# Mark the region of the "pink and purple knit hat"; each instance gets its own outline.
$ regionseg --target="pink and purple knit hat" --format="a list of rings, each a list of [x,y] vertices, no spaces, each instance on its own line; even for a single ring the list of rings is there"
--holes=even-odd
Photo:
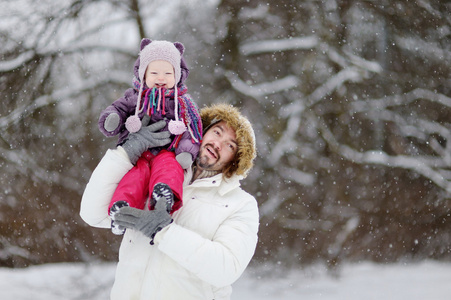
[[[172,43],[168,41],[151,41],[147,39],[143,39],[141,42],[141,51],[139,55],[140,60],[138,73],[140,84],[136,109],[134,115],[129,117],[126,122],[126,127],[129,132],[137,132],[141,127],[141,122],[138,116],[145,107],[140,108],[141,104],[141,99],[145,83],[144,78],[148,65],[154,61],[160,60],[169,62],[173,66],[175,75],[174,99],[175,101],[175,116],[176,120],[169,123],[169,131],[173,134],[178,135],[183,133],[187,129],[183,122],[178,119],[178,103],[177,86],[181,78],[181,69],[182,55],[184,51],[184,46],[180,42]]]

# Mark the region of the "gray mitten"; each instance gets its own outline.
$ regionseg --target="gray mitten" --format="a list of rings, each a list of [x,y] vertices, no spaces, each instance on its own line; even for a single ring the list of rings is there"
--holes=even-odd
[[[189,152],[183,152],[179,154],[176,157],[177,162],[180,164],[183,169],[188,169],[193,161],[192,156]]]
[[[169,131],[157,132],[166,126],[166,122],[162,120],[158,122],[151,125],[142,127],[138,132],[129,134],[126,140],[122,146],[126,152],[132,164],[135,164],[144,151],[150,148],[159,147],[165,146],[171,142],[170,135],[171,135]],[[147,121],[148,120],[144,120],[143,123]]]
[[[154,210],[149,211],[145,211],[130,207],[124,207],[120,208],[118,212],[114,214],[113,219],[116,225],[137,230],[143,233],[143,234],[151,239],[151,244],[153,244],[153,239],[156,233],[168,225],[172,223],[172,219],[167,209],[166,201],[162,200],[157,202]]]
[[[105,130],[109,132],[112,132],[117,129],[119,125],[120,119],[119,115],[116,113],[110,113],[105,120],[104,125]]]

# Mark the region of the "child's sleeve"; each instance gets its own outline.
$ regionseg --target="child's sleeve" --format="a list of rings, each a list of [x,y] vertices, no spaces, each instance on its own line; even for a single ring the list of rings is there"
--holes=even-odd
[[[192,137],[188,131],[187,131],[182,134],[182,136],[176,148],[175,147],[175,152],[176,156],[180,154],[181,153],[186,152],[191,154],[193,161],[197,156],[199,151],[200,145],[199,143],[193,141]]]
[[[98,122],[99,129],[105,136],[109,137],[114,136],[120,133],[125,127],[125,122],[129,116],[134,114],[135,112],[137,101],[137,95],[134,89],[126,89],[124,96],[116,100],[101,113]],[[118,125],[114,128],[107,128],[109,123],[110,125],[112,120],[118,120],[113,123]]]

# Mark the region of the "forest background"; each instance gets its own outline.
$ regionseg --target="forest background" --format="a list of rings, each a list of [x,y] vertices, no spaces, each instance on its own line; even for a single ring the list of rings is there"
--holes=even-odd
[[[104,138],[97,128],[98,114],[131,86],[133,63],[142,37],[182,42],[186,48],[185,57],[191,70],[187,83],[189,92],[201,107],[211,103],[226,102],[240,107],[255,126],[258,154],[254,169],[243,183],[243,188],[255,196],[259,203],[261,219],[259,242],[253,264],[275,262],[282,266],[301,266],[323,261],[332,269],[344,261],[370,261],[384,263],[430,259],[451,261],[451,136],[451,5],[450,1],[400,0],[362,1],[330,0],[317,1],[199,0],[172,1],[150,0],[64,0],[58,1],[0,0],[0,168],[0,267],[20,267],[51,262],[116,261],[120,238],[108,231],[87,226],[79,217],[80,198],[91,173],[107,149],[115,146],[116,138]]]

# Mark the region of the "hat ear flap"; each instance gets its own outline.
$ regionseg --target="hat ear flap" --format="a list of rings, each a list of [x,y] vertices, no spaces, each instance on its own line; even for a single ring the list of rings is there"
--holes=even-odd
[[[178,43],[180,42],[175,42],[174,45],[178,50],[179,51],[182,56],[183,54],[185,49],[183,45],[184,44]]]
[[[146,46],[152,42],[150,39],[146,38],[145,38],[141,40],[140,49],[141,50],[143,50]]]

